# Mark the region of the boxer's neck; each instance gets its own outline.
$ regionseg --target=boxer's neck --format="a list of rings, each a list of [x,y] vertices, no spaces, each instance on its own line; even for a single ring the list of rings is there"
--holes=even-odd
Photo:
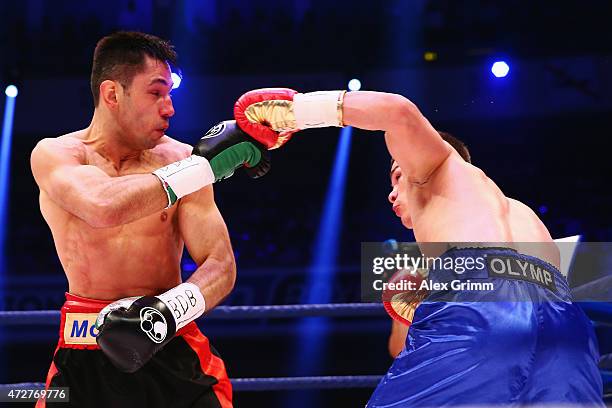
[[[140,161],[143,151],[131,148],[123,143],[124,138],[121,129],[113,118],[108,113],[100,109],[96,109],[90,125],[85,131],[84,143],[90,146],[94,151],[107,160],[118,170],[128,162]]]

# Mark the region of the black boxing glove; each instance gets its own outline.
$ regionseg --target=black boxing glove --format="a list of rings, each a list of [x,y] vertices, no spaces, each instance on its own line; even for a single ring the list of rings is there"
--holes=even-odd
[[[219,123],[209,130],[194,147],[191,156],[156,170],[152,173],[160,180],[168,199],[167,209],[174,204],[181,198],[217,181],[230,177],[237,168],[244,166],[247,174],[254,179],[266,174],[270,168],[270,154],[261,144],[242,131],[233,120]]]
[[[263,145],[240,129],[234,120],[220,122],[209,130],[194,147],[192,154],[204,157],[210,162],[216,181],[230,177],[236,169],[244,165],[246,173],[253,178],[257,178],[266,174],[270,168],[270,155]]]
[[[99,333],[96,339],[97,343],[115,367],[124,372],[133,373],[143,366],[166,344],[170,341],[178,330],[200,316],[205,310],[205,301],[198,287],[191,283],[184,283],[160,295],[126,298],[107,305],[98,315],[96,323]]]

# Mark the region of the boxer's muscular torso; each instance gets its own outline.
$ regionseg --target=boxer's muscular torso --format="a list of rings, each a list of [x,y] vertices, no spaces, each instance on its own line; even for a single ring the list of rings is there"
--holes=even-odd
[[[408,184],[407,195],[409,205],[412,211],[412,218],[415,236],[418,242],[476,242],[493,244],[497,243],[513,247],[520,252],[537,257],[559,267],[559,253],[546,227],[532,210],[521,202],[506,197],[494,182],[486,176],[483,171],[463,160],[455,151],[440,165],[424,185]]]
[[[108,228],[93,228],[84,221],[63,209],[51,200],[44,190],[40,191],[40,205],[41,211],[52,232],[58,254],[68,279],[70,292],[76,295],[98,299],[116,299],[129,296],[157,294],[180,283],[180,262],[184,245],[179,231],[177,206],[120,226]],[[124,162],[119,170],[84,142],[85,132],[79,131],[61,137],[83,164],[96,166],[112,177],[136,174],[149,173],[160,167],[189,156],[191,150],[188,146],[164,136],[154,149],[144,151],[138,158]]]

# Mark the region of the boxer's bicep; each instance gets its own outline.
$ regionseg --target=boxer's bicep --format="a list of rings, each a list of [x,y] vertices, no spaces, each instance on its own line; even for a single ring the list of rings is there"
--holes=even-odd
[[[442,164],[451,154],[452,148],[443,140],[439,134],[429,123],[424,117],[424,122],[417,120],[409,125],[388,130],[385,134],[385,140],[390,154],[396,160],[407,180],[412,183],[423,184],[428,181],[430,177]]]
[[[207,309],[215,305],[228,295],[235,283],[236,266],[227,228],[225,222],[214,201],[212,186],[208,186],[181,199],[178,209],[178,216],[179,228],[189,254],[198,266],[198,268],[188,281],[200,287],[207,303]]]
[[[347,93],[344,99],[343,115],[345,124],[368,130],[385,130],[385,139],[391,156],[397,161],[406,177],[413,182],[425,182],[428,178],[452,152],[450,147],[411,101],[400,95],[378,92],[363,91]]]

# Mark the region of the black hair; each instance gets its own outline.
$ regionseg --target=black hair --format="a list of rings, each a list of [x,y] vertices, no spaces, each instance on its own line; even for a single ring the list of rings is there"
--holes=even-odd
[[[105,37],[98,41],[94,53],[90,84],[94,102],[94,106],[98,106],[100,84],[105,80],[117,80],[125,88],[129,87],[134,76],[144,69],[145,60],[147,56],[160,61],[166,62],[171,65],[176,65],[177,55],[173,47],[170,43],[155,36],[139,32],[132,32],[120,31]]]

